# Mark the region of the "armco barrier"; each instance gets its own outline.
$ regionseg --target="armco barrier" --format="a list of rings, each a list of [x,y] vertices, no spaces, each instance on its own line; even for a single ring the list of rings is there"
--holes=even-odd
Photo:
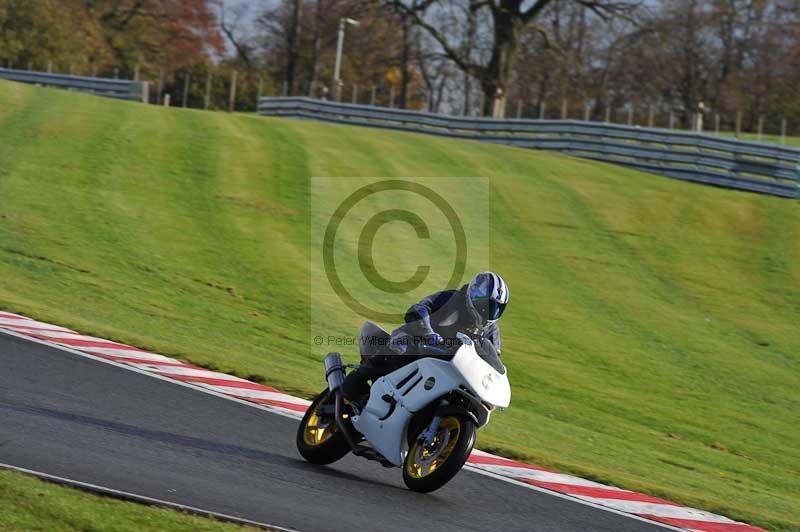
[[[33,71],[0,68],[0,78],[20,82],[82,91],[104,96],[130,100],[146,102],[148,98],[148,82],[105,78],[89,77]]]
[[[347,124],[403,130],[504,144],[527,148],[555,150],[579,157],[619,164],[674,178],[729,188],[793,198],[800,198],[800,150],[782,146],[720,138],[696,133],[570,120],[549,120],[468,118],[364,105],[346,104],[301,97],[264,97],[259,100],[258,112],[263,115],[305,118]]]

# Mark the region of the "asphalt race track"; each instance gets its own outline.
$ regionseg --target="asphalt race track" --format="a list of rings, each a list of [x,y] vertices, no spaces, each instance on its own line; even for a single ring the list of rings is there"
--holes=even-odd
[[[329,467],[312,466],[301,459],[294,448],[295,420],[22,339],[0,333],[0,462],[53,475],[301,531],[349,531],[356,530],[407,531],[607,531],[612,532],[662,531],[666,528],[467,471],[435,493],[426,495],[412,493],[404,487],[399,469],[384,469],[379,464],[350,456]]]

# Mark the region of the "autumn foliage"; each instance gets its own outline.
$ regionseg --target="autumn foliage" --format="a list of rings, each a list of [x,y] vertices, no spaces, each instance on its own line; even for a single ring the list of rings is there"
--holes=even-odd
[[[223,40],[218,28],[214,4],[201,0],[0,0],[0,60],[4,66],[11,64],[20,67],[34,66],[40,68],[48,64],[57,69],[80,72],[99,71],[114,69],[122,73],[130,73],[135,69],[176,69],[189,64],[206,60],[223,51]]]

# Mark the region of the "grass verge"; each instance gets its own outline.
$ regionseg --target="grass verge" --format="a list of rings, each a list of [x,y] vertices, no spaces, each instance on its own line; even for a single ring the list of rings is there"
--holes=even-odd
[[[310,260],[310,177],[315,176],[447,177],[482,176],[489,177],[491,265],[507,279],[514,296],[503,322],[504,355],[514,390],[513,405],[480,434],[478,446],[777,529],[800,529],[800,443],[797,435],[800,380],[800,205],[795,201],[700,186],[549,153],[417,135],[250,116],[153,107],[0,82],[0,307],[244,376],[252,376],[306,397],[324,386],[319,364],[324,353],[309,346],[310,307],[328,309],[332,333],[357,330],[358,323],[333,300],[310,300],[309,278],[323,274]],[[399,258],[393,266],[401,279],[410,265]]]
[[[6,532],[84,532],[88,531],[123,532],[167,531],[174,532],[242,532],[256,529],[216,521],[168,509],[152,507],[91,494],[75,489],[48,482],[24,474],[0,469],[0,529]]]

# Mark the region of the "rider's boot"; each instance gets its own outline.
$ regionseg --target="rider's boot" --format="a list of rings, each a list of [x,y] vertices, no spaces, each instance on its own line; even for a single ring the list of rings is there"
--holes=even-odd
[[[343,397],[353,410],[355,415],[359,415],[368,400],[370,387],[368,381],[374,378],[375,370],[367,365],[363,364],[347,374],[341,387]]]

